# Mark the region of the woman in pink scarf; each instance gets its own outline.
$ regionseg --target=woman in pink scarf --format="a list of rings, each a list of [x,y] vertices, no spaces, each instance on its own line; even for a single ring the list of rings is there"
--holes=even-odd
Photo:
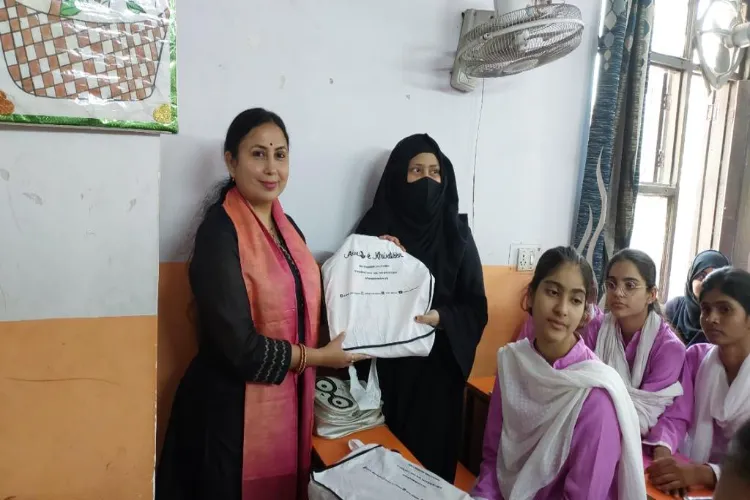
[[[310,463],[315,366],[343,368],[360,358],[341,350],[342,335],[322,349],[317,348],[321,300],[321,284],[318,266],[293,220],[285,214],[278,200],[286,185],[289,174],[289,138],[283,122],[277,115],[262,109],[250,109],[237,116],[229,128],[225,143],[225,160],[231,177],[223,186],[215,202],[210,205],[197,232],[189,275],[199,321],[199,352],[184,375],[175,398],[165,444],[156,478],[157,500],[305,500]]]

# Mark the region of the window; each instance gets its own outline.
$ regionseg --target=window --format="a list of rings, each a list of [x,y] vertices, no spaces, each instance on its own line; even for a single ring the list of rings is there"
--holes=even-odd
[[[654,25],[645,101],[640,163],[639,194],[637,198],[631,246],[647,252],[655,261],[659,270],[660,299],[665,300],[683,294],[685,280],[694,256],[698,251],[719,246],[725,188],[739,75],[718,91],[709,90],[703,80],[693,48],[693,37],[696,21],[708,4],[708,0],[656,1]]]

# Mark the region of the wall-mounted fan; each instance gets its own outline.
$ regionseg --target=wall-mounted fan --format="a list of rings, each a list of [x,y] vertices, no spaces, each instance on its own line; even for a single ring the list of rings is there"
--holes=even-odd
[[[712,0],[707,6],[697,23],[695,35],[695,45],[703,75],[707,83],[716,90],[724,85],[737,70],[741,62],[743,49],[750,46],[750,23],[744,22],[741,6],[741,0]]]
[[[492,78],[513,75],[554,61],[570,53],[580,44],[584,25],[580,10],[576,6],[564,3],[553,3],[549,0],[495,0],[495,11],[466,10],[463,14],[463,24],[450,84],[459,91],[469,92],[477,86],[477,78]]]

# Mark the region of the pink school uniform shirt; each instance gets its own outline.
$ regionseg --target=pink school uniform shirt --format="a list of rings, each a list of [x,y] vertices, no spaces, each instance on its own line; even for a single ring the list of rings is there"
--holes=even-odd
[[[673,421],[686,423],[678,429],[681,437],[679,442],[682,442],[692,424],[694,416],[696,398],[701,396],[695,393],[695,384],[699,368],[704,359],[715,345],[711,344],[694,344],[687,351],[685,364],[681,379],[684,394],[676,399],[673,405],[665,411],[665,415],[669,414],[669,418]],[[714,420],[713,439],[709,460],[709,464],[714,470],[718,478],[720,471],[719,465],[723,460],[727,450],[729,442],[720,426]]]
[[[617,473],[621,450],[621,436],[618,418],[612,401],[605,389],[593,388],[582,406],[573,434],[569,454],[558,475],[553,482],[537,492],[534,500],[557,500],[564,498],[571,500],[615,500],[617,496]],[[476,486],[471,494],[474,499],[504,500],[499,486],[497,470],[497,460],[503,425],[502,396],[497,379],[491,398],[483,446],[483,458]],[[562,370],[576,363],[597,358],[580,339],[571,351],[552,365],[554,369]]]
[[[655,392],[665,389],[680,380],[681,375],[686,356],[686,347],[666,321],[662,320],[648,359],[640,390]],[[651,447],[660,445],[666,447],[675,453],[684,438],[685,430],[690,423],[690,417],[686,420],[683,415],[665,411],[643,439],[643,444]],[[606,314],[595,306],[592,317],[588,324],[578,332],[589,349],[595,350],[599,332]],[[624,347],[628,368],[633,369],[641,334],[638,330]],[[522,328],[519,339],[528,338],[533,341],[534,336],[532,319],[528,318]]]

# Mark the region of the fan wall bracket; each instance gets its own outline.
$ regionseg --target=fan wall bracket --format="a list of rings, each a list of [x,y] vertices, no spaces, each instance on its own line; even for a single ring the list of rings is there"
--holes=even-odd
[[[471,92],[477,87],[479,79],[471,77],[466,73],[464,64],[459,57],[456,57],[451,74],[451,87],[462,92]],[[478,26],[492,20],[496,15],[495,10],[482,10],[468,9],[462,13],[463,20],[459,39],[459,43],[464,35]]]

